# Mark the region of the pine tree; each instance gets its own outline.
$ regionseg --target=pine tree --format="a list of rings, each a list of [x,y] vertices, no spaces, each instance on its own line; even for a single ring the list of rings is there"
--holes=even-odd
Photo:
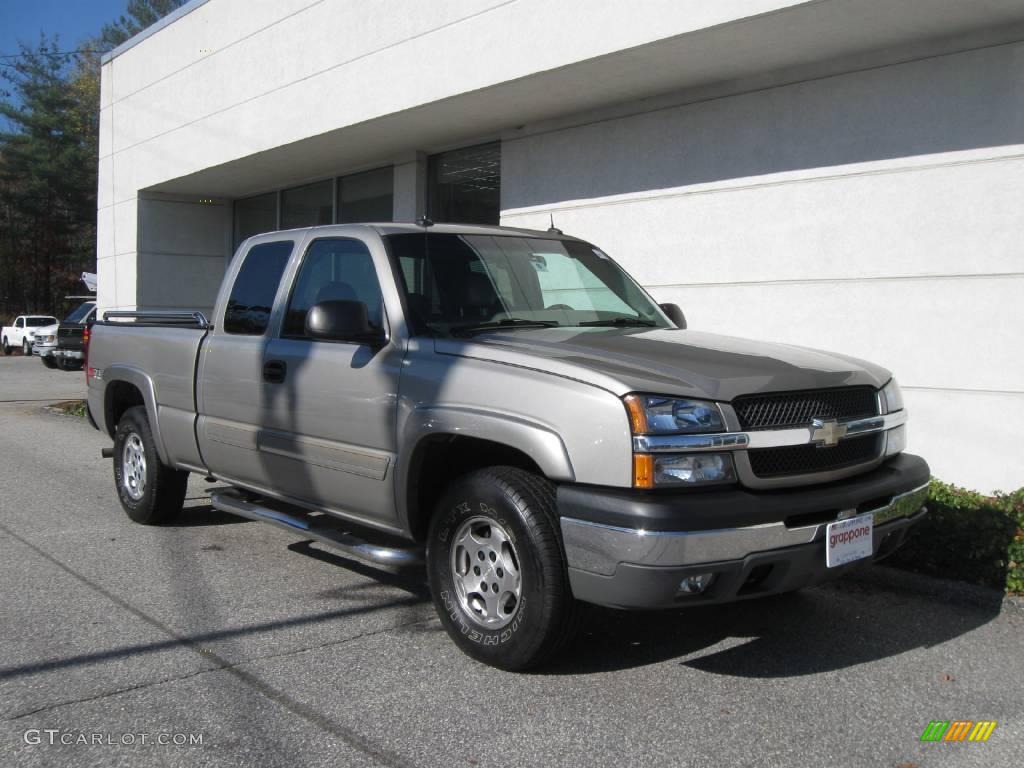
[[[80,272],[96,270],[96,203],[101,54],[119,45],[183,4],[186,0],[129,0],[125,14],[103,27],[95,38],[85,41],[74,54],[63,54],[56,38],[42,37],[36,46],[22,45],[20,53],[0,73],[8,85],[0,94],[0,138],[0,317],[27,312],[62,313],[61,299],[69,293],[80,293]]]
[[[17,101],[0,103],[0,113],[6,120],[6,128],[0,132],[0,199],[6,232],[3,239],[5,294],[8,303],[22,307],[14,311],[52,312],[59,294],[73,287],[81,268],[94,248],[84,246],[75,236],[95,218],[95,168],[92,155],[74,126],[73,113],[78,105],[66,84],[70,57],[60,54],[56,39],[42,38],[35,49],[23,45],[17,62],[4,71]]]

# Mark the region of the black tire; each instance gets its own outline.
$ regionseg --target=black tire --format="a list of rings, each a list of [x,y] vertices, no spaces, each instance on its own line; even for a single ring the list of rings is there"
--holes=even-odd
[[[130,519],[141,524],[158,525],[172,521],[181,511],[186,493],[188,472],[173,469],[160,462],[145,408],[141,405],[126,409],[118,423],[114,438],[113,468],[115,484],[121,504]],[[126,446],[131,442],[133,452],[141,450],[142,463],[126,464]],[[133,482],[126,482],[126,476],[133,478]]]
[[[544,478],[514,467],[494,467],[475,471],[454,482],[436,507],[428,535],[427,568],[436,610],[449,636],[467,655],[491,666],[518,672],[539,665],[555,656],[573,639],[580,610],[571,593],[558,525],[554,486]],[[459,581],[478,579],[485,588],[489,579],[493,592],[482,598],[477,586],[471,594]],[[513,563],[519,579],[518,596],[505,581],[509,568],[500,568],[501,563]],[[502,601],[508,596],[507,603],[494,609],[485,600]],[[476,550],[478,561],[456,537]],[[495,529],[480,520],[496,522]],[[462,539],[466,531],[474,535]],[[484,624],[493,620],[498,626]]]
[[[32,356],[32,346],[26,337],[22,344],[22,352],[23,356],[30,357]]]
[[[58,365],[51,354],[47,356],[41,356],[41,360],[45,367],[50,369],[54,369],[58,368]]]
[[[82,365],[81,361],[69,358],[61,358],[58,363],[59,368],[64,371],[71,372],[81,370]]]
[[[4,355],[9,357],[12,353],[13,349],[8,342],[7,337],[4,337],[2,343],[2,350]]]

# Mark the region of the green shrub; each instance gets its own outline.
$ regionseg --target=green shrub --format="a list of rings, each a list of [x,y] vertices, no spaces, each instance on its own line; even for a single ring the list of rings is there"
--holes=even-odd
[[[908,533],[905,545],[886,562],[905,569],[1004,589],[1010,593],[1024,593],[1024,489],[991,497],[932,479],[927,504],[930,513]]]
[[[1009,494],[997,494],[995,501],[996,507],[1006,515],[1012,522],[1015,528],[1013,536],[1008,548],[1008,566],[1006,584],[1006,591],[1011,594],[1024,594],[1024,488]]]

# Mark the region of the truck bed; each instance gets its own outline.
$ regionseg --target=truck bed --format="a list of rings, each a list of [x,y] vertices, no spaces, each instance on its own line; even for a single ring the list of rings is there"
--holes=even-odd
[[[181,462],[193,465],[199,463],[199,454],[195,439],[196,397],[195,371],[199,352],[208,331],[206,327],[199,324],[106,321],[96,323],[92,328],[88,361],[89,367],[100,371],[109,380],[114,371],[128,369],[140,378],[151,381],[163,447],[170,462]],[[93,412],[103,413],[102,408],[90,402]]]

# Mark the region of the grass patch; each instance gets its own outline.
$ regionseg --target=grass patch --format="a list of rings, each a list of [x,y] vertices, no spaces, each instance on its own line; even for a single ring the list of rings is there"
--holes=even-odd
[[[904,569],[1003,589],[1009,594],[1024,594],[1024,488],[1009,494],[998,492],[992,497],[932,479],[927,504],[930,513],[909,532],[904,545],[886,563]]]
[[[50,407],[69,415],[84,418],[86,415],[86,400],[71,400],[55,403]]]

